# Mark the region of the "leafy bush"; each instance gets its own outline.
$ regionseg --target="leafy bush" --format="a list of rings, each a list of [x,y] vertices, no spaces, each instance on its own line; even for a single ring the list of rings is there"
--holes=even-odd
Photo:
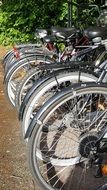
[[[31,41],[32,41],[34,37],[35,29],[39,27],[44,28],[48,28],[52,26],[53,25],[61,25],[61,24],[62,19],[64,21],[64,17],[66,16],[66,12],[64,15],[65,10],[64,9],[65,5],[64,4],[64,0],[58,0],[60,1],[54,0],[52,3],[51,0],[30,0],[26,0],[26,4],[24,0],[17,1],[19,0],[7,0],[9,1],[4,0],[0,10],[0,43],[6,45],[12,43]],[[62,25],[64,25],[64,22],[63,21]]]
[[[0,10],[0,43],[6,45],[16,43],[21,43],[30,41],[34,41],[34,37],[35,29],[38,28],[49,28],[54,25],[67,26],[68,5],[67,0],[25,0],[2,0],[2,4]],[[76,9],[74,6],[72,9],[73,13],[72,16],[73,14],[74,25],[77,25],[78,20],[77,18]],[[94,2],[94,0],[85,0],[85,2],[89,2],[90,1]],[[84,14],[80,17],[83,17],[83,20],[86,13],[85,11]],[[82,0],[77,0],[78,4],[79,3],[83,1]],[[76,0],[73,0],[73,2],[76,2]],[[91,20],[90,18],[88,22]]]

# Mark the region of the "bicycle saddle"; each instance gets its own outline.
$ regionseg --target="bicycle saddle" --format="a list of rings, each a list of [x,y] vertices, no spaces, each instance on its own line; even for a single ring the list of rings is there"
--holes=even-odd
[[[56,39],[55,36],[51,35],[47,35],[47,36],[43,38],[43,41],[47,43],[51,42],[55,42]]]
[[[90,39],[96,38],[97,37],[101,37],[103,39],[107,39],[107,27],[101,27],[95,26],[97,27],[92,27],[88,28],[85,30],[83,31],[85,32],[83,32],[85,36],[86,36]]]
[[[48,33],[49,32],[45,29],[41,29],[37,28],[35,31],[36,35],[37,35],[41,38],[44,38]]]
[[[51,30],[54,36],[55,35],[57,37],[59,37],[63,39],[65,39],[69,38],[76,33],[77,30],[73,27],[71,28],[65,28],[57,26],[56,27],[52,27]]]

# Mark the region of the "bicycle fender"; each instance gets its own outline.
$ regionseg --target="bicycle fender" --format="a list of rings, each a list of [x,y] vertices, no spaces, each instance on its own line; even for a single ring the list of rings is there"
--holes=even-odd
[[[70,92],[71,95],[71,93],[75,95],[77,89],[83,88],[86,87],[90,87],[91,85],[95,86],[94,85],[96,86],[96,84],[98,85],[103,84],[101,85],[106,87],[106,84],[102,83],[90,82],[86,83],[82,83],[78,84],[79,83],[74,84],[67,88],[62,90],[63,91],[60,91],[49,99],[49,100],[45,102],[43,106],[42,106],[34,117],[29,126],[25,134],[24,139],[29,138],[31,135],[37,123],[38,124],[40,125],[44,123],[42,122],[43,120],[44,114],[48,114],[46,112],[47,108],[50,113],[50,109],[53,109],[53,104],[59,99],[66,95],[67,97]]]
[[[48,109],[60,98],[67,93],[71,92],[71,88],[73,89],[73,86],[80,86],[81,88],[80,84],[75,84],[73,85],[72,86],[72,87],[68,87],[68,88],[67,92],[66,89],[64,89],[61,91],[60,91],[52,97],[46,102],[44,104],[39,110],[36,115],[35,115],[33,119],[29,125],[29,126],[25,134],[24,139],[29,138],[31,136],[32,132],[34,129],[36,125],[37,124],[41,125],[42,123],[42,118],[47,109]]]

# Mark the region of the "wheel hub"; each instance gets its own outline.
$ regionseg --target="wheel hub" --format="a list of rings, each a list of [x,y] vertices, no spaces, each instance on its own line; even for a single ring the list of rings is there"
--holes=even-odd
[[[79,150],[79,154],[80,152],[81,156],[87,158],[92,155],[96,153],[97,149],[97,146],[96,148],[95,143],[98,138],[96,134],[93,134],[89,133],[84,135],[80,138]]]

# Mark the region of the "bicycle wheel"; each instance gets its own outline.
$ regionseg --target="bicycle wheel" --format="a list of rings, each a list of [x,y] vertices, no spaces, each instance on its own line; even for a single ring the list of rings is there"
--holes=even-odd
[[[25,96],[33,85],[35,81],[39,78],[37,68],[35,68],[28,71],[28,72],[19,84],[17,84],[15,96],[15,106],[18,111],[19,111],[19,109],[21,105],[21,103],[22,103]]]
[[[71,86],[71,87],[64,90],[53,97],[47,102],[44,105],[39,111],[36,117],[32,122],[34,126],[34,128],[30,135],[28,143],[28,153],[30,169],[32,174],[34,178],[39,184],[43,189],[50,190],[68,189],[69,190],[73,189],[78,190],[82,189],[86,190],[90,190],[96,188],[102,184],[107,180],[107,178],[102,179],[102,178],[97,179],[93,175],[94,168],[90,165],[91,159],[95,152],[95,143],[98,138],[98,134],[107,123],[107,89],[106,85],[94,84],[82,85],[76,87],[76,89]]]
[[[5,66],[7,63],[8,62],[14,61],[15,59],[13,50],[9,50],[11,51],[8,51],[4,57],[2,62],[5,69]]]
[[[23,135],[25,135],[27,129],[33,117],[37,112],[42,105],[59,90],[68,86],[72,84],[73,83],[83,82],[92,81],[97,81],[97,78],[94,76],[90,74],[82,72],[82,71],[73,72],[68,70],[69,71],[63,71],[63,72],[56,75],[56,77],[51,77],[51,78],[47,80],[36,89],[38,90],[35,90],[29,99],[28,103],[26,105],[23,115],[22,123],[22,127]]]
[[[24,78],[28,71],[29,70],[32,68],[36,67],[38,64],[43,63],[47,63],[45,64],[49,63],[48,64],[52,62],[52,59],[44,56],[45,55],[34,55],[30,56],[25,56],[27,57],[21,60],[23,61],[17,62],[15,63],[17,64],[13,64],[10,68],[8,72],[6,73],[5,80],[6,86],[5,84],[6,88],[6,92],[9,99],[12,105],[15,106],[15,97],[16,87],[19,82]],[[39,68],[38,72],[41,72]]]

